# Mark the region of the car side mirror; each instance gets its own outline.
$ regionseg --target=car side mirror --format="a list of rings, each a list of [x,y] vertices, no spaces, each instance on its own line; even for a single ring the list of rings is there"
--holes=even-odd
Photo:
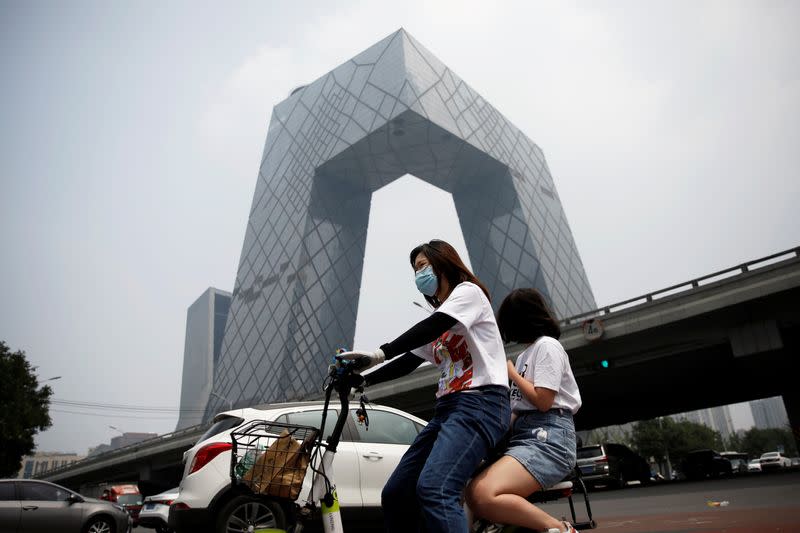
[[[81,497],[76,494],[70,494],[67,499],[67,502],[71,505],[76,503],[80,503],[84,501]]]

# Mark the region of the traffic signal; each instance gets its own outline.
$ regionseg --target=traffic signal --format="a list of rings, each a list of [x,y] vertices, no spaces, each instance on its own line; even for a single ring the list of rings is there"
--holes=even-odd
[[[597,360],[594,365],[596,370],[601,370],[599,371],[608,370],[614,367],[613,362],[608,359],[603,359]]]

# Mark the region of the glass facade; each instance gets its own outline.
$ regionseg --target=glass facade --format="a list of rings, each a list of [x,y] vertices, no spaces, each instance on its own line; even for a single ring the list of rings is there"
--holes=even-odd
[[[497,306],[513,287],[535,286],[549,297],[557,314],[562,318],[595,308],[595,302],[555,186],[541,150],[516,127],[405,31],[401,29],[307,86],[298,89],[273,109],[246,233],[213,391],[239,405],[306,398],[318,390],[333,348],[352,345],[372,192],[408,173],[451,193],[475,274],[487,285]],[[208,418],[225,406],[220,399],[210,398],[206,414]]]
[[[196,425],[202,422],[205,408],[212,388],[215,366],[220,357],[224,331],[231,300],[231,294],[214,288],[209,288],[188,308],[182,380],[180,414],[176,430]]]

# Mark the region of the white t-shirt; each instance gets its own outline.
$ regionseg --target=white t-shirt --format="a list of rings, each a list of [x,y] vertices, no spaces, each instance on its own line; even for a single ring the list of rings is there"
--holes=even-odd
[[[567,353],[557,339],[543,335],[517,357],[516,369],[519,374],[537,387],[543,387],[556,392],[552,408],[558,408],[569,409],[574,415],[582,404],[581,396],[570,365]],[[512,383],[511,392],[511,407],[514,412],[534,410],[538,410],[522,393],[516,385]]]
[[[449,296],[436,310],[455,319],[459,322],[431,343],[415,349],[412,352],[437,366],[442,371],[436,398],[450,393],[486,385],[500,385],[508,388],[508,373],[503,345],[493,311],[487,297],[478,286],[470,282],[462,282],[455,287]]]

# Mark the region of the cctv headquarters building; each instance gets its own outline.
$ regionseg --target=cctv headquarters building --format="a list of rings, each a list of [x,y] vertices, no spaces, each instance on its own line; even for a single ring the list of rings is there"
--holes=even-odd
[[[537,145],[407,32],[399,30],[310,84],[295,90],[273,109],[262,158],[213,387],[205,418],[227,407],[221,397],[238,406],[310,398],[318,393],[334,348],[353,344],[372,192],[408,173],[452,194],[473,271],[486,284],[496,305],[515,287],[536,287],[547,297],[559,318],[571,316],[595,308],[595,301],[544,155]]]

